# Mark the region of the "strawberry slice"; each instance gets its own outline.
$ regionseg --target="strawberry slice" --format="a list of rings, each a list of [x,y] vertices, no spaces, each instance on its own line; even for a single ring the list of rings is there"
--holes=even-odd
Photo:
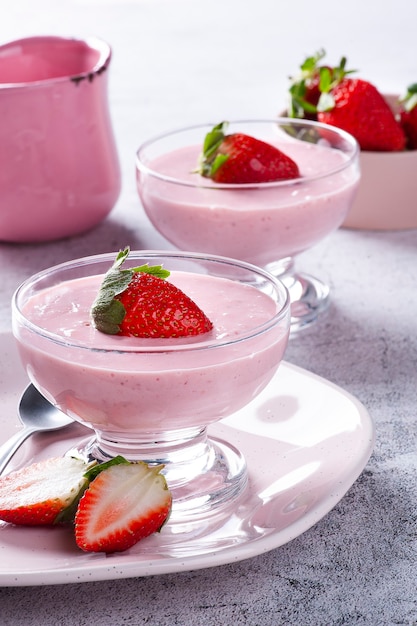
[[[300,176],[298,166],[290,157],[274,146],[243,133],[226,134],[228,123],[222,122],[214,127],[205,137],[202,153],[199,158],[199,163],[196,172],[219,183],[232,184],[256,184],[296,178]]]
[[[0,520],[19,525],[50,525],[72,520],[80,497],[88,485],[88,480],[85,475],[90,465],[79,459],[68,457],[55,457],[32,464],[0,478]]]
[[[126,550],[141,539],[161,529],[171,511],[172,497],[164,477],[160,472],[163,466],[149,466],[143,462],[131,463],[122,457],[118,456],[105,463],[87,463],[74,457],[55,457],[35,463],[0,478],[0,519],[9,523],[31,526],[42,526],[68,522],[75,523],[75,536],[77,545],[84,551],[101,551],[110,552]]]
[[[113,265],[105,276],[98,295],[92,307],[91,312],[94,324],[99,331],[109,334],[115,334],[145,338],[173,338],[196,335],[208,332],[213,329],[213,324],[199,307],[185,294],[173,284],[165,280],[171,274],[160,266],[145,265],[129,269],[121,269],[131,250],[127,247],[119,252]]]
[[[142,539],[161,530],[171,511],[172,497],[164,477],[161,473],[162,465],[150,466],[143,462],[114,464],[99,473],[92,481],[80,500],[75,519],[75,536],[77,545],[84,551],[103,552],[109,553],[126,550]]]

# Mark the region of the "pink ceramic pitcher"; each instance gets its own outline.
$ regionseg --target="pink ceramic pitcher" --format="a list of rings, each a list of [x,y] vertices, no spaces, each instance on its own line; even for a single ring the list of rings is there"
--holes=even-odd
[[[120,192],[120,170],[108,107],[108,71],[112,52],[108,44],[96,38],[82,40],[50,36],[24,38],[0,46],[0,241],[17,242],[41,242],[78,234],[98,224],[114,207]]]

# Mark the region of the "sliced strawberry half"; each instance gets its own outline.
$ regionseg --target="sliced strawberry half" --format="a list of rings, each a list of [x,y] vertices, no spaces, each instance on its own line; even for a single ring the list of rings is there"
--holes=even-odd
[[[145,265],[129,269],[123,269],[122,266],[131,251],[127,247],[119,252],[113,265],[105,276],[99,293],[92,307],[91,312],[95,327],[102,332],[109,334],[115,334],[145,338],[175,338],[196,335],[208,332],[213,329],[213,324],[193,300],[166,279],[171,273],[160,266]]]
[[[256,138],[243,133],[226,134],[228,123],[222,122],[216,126],[206,135],[196,171],[205,177],[222,184],[257,184],[298,178],[300,174],[297,164],[287,155],[276,147]]]
[[[172,497],[164,477],[161,473],[162,465],[150,466],[143,462],[115,464],[102,471],[92,481],[80,501],[75,519],[75,536],[77,545],[84,551],[103,552],[109,553],[127,550],[140,540],[160,530],[168,518],[172,503]]]
[[[51,525],[59,522],[72,521],[78,501],[88,484],[88,480],[85,475],[90,465],[79,459],[68,457],[54,457],[27,466],[0,478],[0,520],[19,525]]]

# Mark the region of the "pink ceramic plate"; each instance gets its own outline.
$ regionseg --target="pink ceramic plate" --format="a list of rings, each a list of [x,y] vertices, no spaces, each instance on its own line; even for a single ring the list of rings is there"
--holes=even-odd
[[[230,518],[207,531],[203,519],[201,526],[171,531],[168,524],[161,533],[144,540],[128,551],[108,556],[101,554],[85,554],[76,548],[71,528],[23,528],[0,523],[1,544],[0,585],[7,586],[58,584],[143,576],[199,569],[242,560],[279,547],[306,531],[334,507],[361,473],[372,451],[374,440],[373,423],[366,409],[355,398],[329,382],[295,366],[283,363],[272,382],[249,406],[212,428],[212,434],[230,441],[245,454],[249,468],[250,482],[247,494]],[[2,410],[0,421],[0,444],[20,428],[16,413],[19,397],[28,382],[18,360],[13,338],[9,334],[2,334],[0,351],[0,399]],[[86,435],[86,431],[76,424],[61,432],[32,436],[15,455],[12,467],[65,452]]]

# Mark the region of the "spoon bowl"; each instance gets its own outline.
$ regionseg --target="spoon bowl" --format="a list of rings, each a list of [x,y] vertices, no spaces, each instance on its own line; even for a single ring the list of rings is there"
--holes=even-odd
[[[74,423],[72,419],[55,407],[31,384],[26,389],[23,394],[20,401],[18,414],[23,427],[5,443],[0,448],[0,475],[2,473],[12,457],[20,446],[28,437],[36,432],[57,430]]]

